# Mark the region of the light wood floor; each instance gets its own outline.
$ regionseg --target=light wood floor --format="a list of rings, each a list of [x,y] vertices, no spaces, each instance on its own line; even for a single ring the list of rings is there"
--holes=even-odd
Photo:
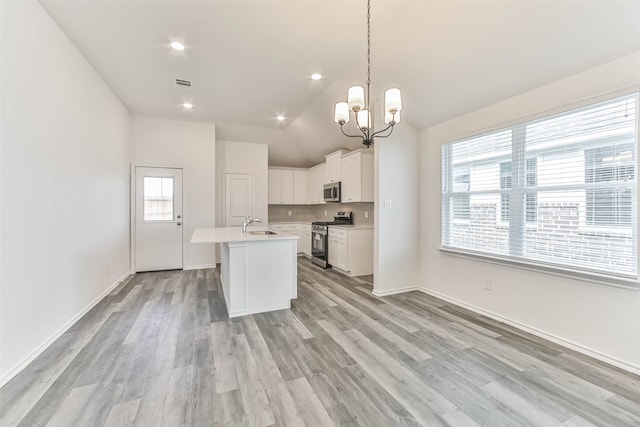
[[[225,425],[278,426],[319,426],[332,425],[391,426],[395,425],[454,426],[640,426],[640,378],[481,316],[417,292],[382,298],[371,296],[371,277],[350,279],[299,260],[299,296],[292,309],[228,320],[215,270],[162,272],[137,274],[113,292],[0,391],[0,425],[46,426],[220,426]]]

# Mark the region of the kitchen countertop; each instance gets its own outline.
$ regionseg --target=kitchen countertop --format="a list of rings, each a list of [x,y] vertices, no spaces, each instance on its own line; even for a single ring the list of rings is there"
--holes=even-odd
[[[332,228],[349,229],[373,229],[375,225],[369,224],[356,224],[352,225],[330,225],[328,226]]]
[[[270,224],[268,225],[279,225],[298,224],[310,224],[314,221],[272,221],[268,223]]]
[[[252,235],[249,231],[262,231],[267,229],[263,227],[249,227],[246,234],[243,234],[240,227],[218,227],[214,228],[196,228],[193,233],[190,242],[193,243],[221,243],[244,242],[257,242],[262,241],[285,240],[299,239],[299,237],[294,235],[279,232],[269,235]]]

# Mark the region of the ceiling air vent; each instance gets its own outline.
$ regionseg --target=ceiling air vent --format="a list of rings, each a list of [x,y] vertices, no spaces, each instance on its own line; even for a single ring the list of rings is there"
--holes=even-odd
[[[192,82],[188,80],[183,79],[175,78],[175,84],[178,86],[190,87],[192,86]]]

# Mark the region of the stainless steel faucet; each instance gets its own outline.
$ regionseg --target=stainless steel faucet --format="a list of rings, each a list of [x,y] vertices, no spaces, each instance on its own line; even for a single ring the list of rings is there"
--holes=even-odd
[[[250,216],[246,216],[248,217],[243,217],[242,228],[242,232],[243,234],[246,233],[246,229],[249,224],[254,223],[260,223],[264,222],[260,219],[258,218],[253,218],[252,220]]]

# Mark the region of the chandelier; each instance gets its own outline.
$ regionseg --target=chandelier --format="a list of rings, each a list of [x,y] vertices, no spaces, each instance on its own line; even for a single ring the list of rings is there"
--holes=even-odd
[[[370,147],[374,142],[374,137],[385,138],[390,136],[393,131],[393,127],[400,122],[400,112],[402,108],[401,94],[399,88],[392,88],[385,91],[385,114],[384,121],[387,126],[382,130],[375,132],[371,121],[370,96],[371,72],[371,47],[370,0],[367,0],[367,67],[366,96],[365,95],[365,89],[361,86],[351,86],[348,90],[347,102],[336,102],[335,109],[334,121],[339,124],[342,132],[345,136],[350,137],[362,138],[363,143],[366,147]],[[354,113],[356,129],[360,131],[360,134],[352,135],[345,132],[344,127],[350,120],[351,111]]]

